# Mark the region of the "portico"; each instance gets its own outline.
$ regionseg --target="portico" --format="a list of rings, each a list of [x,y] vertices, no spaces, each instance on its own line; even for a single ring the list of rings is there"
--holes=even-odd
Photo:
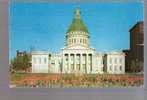
[[[76,49],[71,49],[65,48],[67,49],[63,49],[62,53],[63,61],[62,65],[63,67],[63,73],[83,73],[87,74],[92,73],[92,70],[94,66],[94,58],[95,60],[94,55],[95,51],[92,49],[83,49],[79,50],[81,49],[75,50]]]

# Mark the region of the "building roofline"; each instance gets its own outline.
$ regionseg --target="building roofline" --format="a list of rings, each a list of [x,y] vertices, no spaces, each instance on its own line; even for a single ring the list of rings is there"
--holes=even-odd
[[[132,29],[131,27],[129,31],[130,33],[137,25],[145,23],[143,21],[139,21],[133,26],[132,25]]]
[[[32,51],[31,54],[50,54],[50,52],[46,51]]]

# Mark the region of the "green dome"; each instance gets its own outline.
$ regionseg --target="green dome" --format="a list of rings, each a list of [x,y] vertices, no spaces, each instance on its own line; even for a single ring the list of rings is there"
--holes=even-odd
[[[84,24],[81,18],[80,17],[80,9],[77,8],[75,12],[75,17],[72,22],[72,23],[67,31],[67,33],[74,31],[82,31],[88,33],[88,29],[87,28]]]
[[[73,19],[72,23],[69,28],[67,32],[68,33],[74,31],[80,31],[87,32],[88,34],[88,30],[87,27],[86,27],[81,19],[75,19],[74,17],[74,21]]]

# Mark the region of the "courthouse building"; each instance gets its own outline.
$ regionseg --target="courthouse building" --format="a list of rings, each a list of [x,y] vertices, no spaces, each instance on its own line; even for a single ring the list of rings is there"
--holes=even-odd
[[[54,54],[47,51],[32,51],[32,73],[75,73],[92,74],[101,73],[101,74],[105,72],[110,73],[120,74],[125,73],[125,57],[124,53],[120,51],[121,52],[97,53],[95,49],[90,47],[90,41],[89,43],[90,36],[89,32],[87,28],[81,18],[80,13],[80,9],[76,9],[74,18],[72,22],[65,35],[66,40],[65,41],[66,43],[64,48],[62,48],[59,54]],[[116,61],[109,63],[110,59],[109,61],[110,57],[112,59],[114,58]]]

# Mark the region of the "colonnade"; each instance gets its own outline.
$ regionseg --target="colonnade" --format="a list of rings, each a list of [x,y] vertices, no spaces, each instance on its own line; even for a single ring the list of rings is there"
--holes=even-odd
[[[93,54],[89,53],[67,53],[63,54],[63,56],[62,73],[74,73],[78,72],[83,73],[90,73],[92,72],[93,64],[94,57]]]

